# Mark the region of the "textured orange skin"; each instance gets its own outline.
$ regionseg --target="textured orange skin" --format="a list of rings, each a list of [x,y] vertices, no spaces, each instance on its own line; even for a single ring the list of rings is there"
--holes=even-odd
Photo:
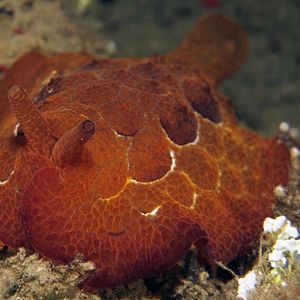
[[[217,260],[227,263],[257,244],[264,217],[272,215],[273,189],[278,184],[287,185],[289,157],[286,148],[274,139],[265,140],[255,133],[238,126],[226,99],[209,85],[209,81],[198,67],[190,67],[161,57],[142,59],[100,59],[96,61],[82,55],[75,56],[64,55],[48,58],[32,52],[14,65],[1,85],[0,157],[1,161],[0,181],[9,180],[0,185],[0,240],[12,247],[24,247],[38,251],[43,256],[57,261],[70,262],[77,253],[82,253],[85,259],[95,262],[97,270],[85,283],[93,287],[111,287],[134,279],[149,277],[169,267],[182,257],[193,244],[199,249],[199,259],[209,261]],[[93,137],[85,146],[83,153],[69,165],[62,168],[55,166],[48,157],[31,151],[22,140],[12,136],[16,121],[4,96],[17,75],[17,83],[26,87],[46,120],[50,131],[57,139],[84,119],[94,120],[97,129]],[[206,105],[218,105],[222,122],[216,123],[204,117],[197,111],[204,98]],[[24,62],[30,67],[30,78],[19,76],[24,70]]]

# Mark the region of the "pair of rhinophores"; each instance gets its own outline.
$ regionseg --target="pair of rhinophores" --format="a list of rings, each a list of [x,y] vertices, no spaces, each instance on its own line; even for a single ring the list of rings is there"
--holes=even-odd
[[[112,287],[131,280],[152,276],[176,263],[193,244],[197,249],[199,262],[213,264],[218,260],[225,264],[257,245],[264,218],[273,214],[273,188],[279,184],[286,185],[288,178],[289,156],[287,148],[275,138],[264,139],[257,134],[238,125],[228,99],[217,91],[218,84],[237,69],[245,59],[248,45],[245,33],[235,21],[218,14],[201,18],[193,31],[176,50],[162,57],[110,59],[97,59],[81,54],[64,54],[47,57],[36,52],[27,53],[15,63],[0,84],[0,241],[12,247],[24,247],[54,261],[69,262],[79,253],[96,264],[97,270],[87,278],[85,285],[93,287]]]

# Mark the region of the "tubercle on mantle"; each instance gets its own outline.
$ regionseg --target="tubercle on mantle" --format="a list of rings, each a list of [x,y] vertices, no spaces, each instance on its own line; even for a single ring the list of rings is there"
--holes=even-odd
[[[28,95],[24,88],[16,85],[11,88],[8,93],[8,96],[12,110],[24,133],[29,149],[37,153],[48,157],[53,163],[59,167],[63,167],[67,165],[81,153],[86,142],[92,137],[95,132],[95,123],[90,120],[86,120],[82,121],[73,128],[65,133],[58,139],[52,135],[48,129],[46,121]]]

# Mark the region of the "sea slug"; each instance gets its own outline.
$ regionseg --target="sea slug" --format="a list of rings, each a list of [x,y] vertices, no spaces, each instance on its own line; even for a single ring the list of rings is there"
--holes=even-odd
[[[64,262],[70,261],[79,253],[96,264],[97,270],[84,283],[92,287],[112,287],[131,280],[152,276],[174,264],[194,245],[198,248],[199,261],[212,264],[216,261],[227,263],[256,245],[264,218],[272,215],[273,189],[278,185],[287,185],[290,153],[276,138],[264,139],[257,134],[238,125],[230,101],[217,91],[218,84],[240,67],[246,56],[248,46],[246,34],[235,21],[218,14],[201,18],[193,31],[176,50],[164,56],[145,58],[100,59],[81,54],[64,54],[48,57],[33,51],[20,58],[9,70],[0,85],[0,241],[12,247],[24,247],[52,260]]]

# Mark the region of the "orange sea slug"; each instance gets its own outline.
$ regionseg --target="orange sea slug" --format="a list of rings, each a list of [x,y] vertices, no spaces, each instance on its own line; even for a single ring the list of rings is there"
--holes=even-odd
[[[43,256],[57,261],[68,262],[81,252],[85,259],[95,262],[98,270],[88,278],[86,284],[93,287],[111,287],[134,279],[152,276],[174,264],[194,245],[198,248],[199,260],[208,262],[221,261],[225,264],[256,245],[264,218],[272,214],[273,188],[279,184],[287,185],[289,158],[286,147],[275,139],[264,139],[252,131],[239,127],[228,100],[216,90],[218,83],[237,69],[244,60],[247,50],[247,41],[244,31],[232,20],[219,14],[201,18],[194,31],[189,35],[178,49],[163,57],[111,59],[96,59],[82,54],[65,54],[47,57],[35,52],[27,53],[13,65],[0,85],[0,240],[11,247],[23,247],[37,251]]]

